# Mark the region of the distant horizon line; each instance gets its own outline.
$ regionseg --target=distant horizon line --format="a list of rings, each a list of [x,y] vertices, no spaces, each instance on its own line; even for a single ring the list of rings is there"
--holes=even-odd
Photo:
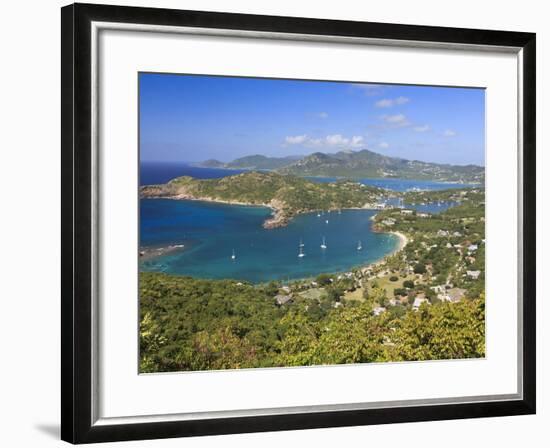
[[[295,158],[303,158],[318,153],[322,154],[335,155],[339,153],[358,153],[364,151],[368,151],[381,156],[415,162],[428,163],[440,165],[457,166],[474,166],[482,168],[486,168],[484,164],[470,163],[445,163],[429,161],[417,159],[409,159],[402,157],[386,155],[367,148],[356,150],[344,149],[334,152],[329,152],[315,151],[303,154],[291,154],[284,156],[276,156],[256,153],[239,156],[227,161],[222,160],[218,158],[211,157],[197,161],[167,160],[144,160],[140,159],[140,163],[144,162],[149,163],[182,163],[189,164],[193,163],[196,164],[211,160],[217,161],[223,163],[229,163],[241,158],[258,156],[262,156],[268,158],[280,159]]]

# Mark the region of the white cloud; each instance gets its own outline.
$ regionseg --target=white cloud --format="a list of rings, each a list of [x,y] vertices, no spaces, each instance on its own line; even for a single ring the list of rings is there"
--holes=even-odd
[[[328,118],[329,114],[326,112],[320,112],[316,115],[320,118],[324,119]]]
[[[307,135],[303,134],[305,135],[289,136],[285,137],[285,143],[288,144],[299,144],[304,143],[307,139]]]
[[[456,135],[456,132],[454,130],[448,129],[443,132],[443,136],[448,137],[452,137]]]
[[[334,135],[329,135],[325,137],[324,142],[327,146],[334,146],[338,147],[342,146],[355,147],[360,146],[364,138],[360,136],[354,136],[350,138],[345,137],[340,134],[332,134]]]
[[[388,108],[392,107],[396,105],[402,105],[407,103],[411,100],[410,99],[406,97],[401,96],[393,99],[382,99],[376,102],[374,106],[381,108]]]
[[[318,138],[309,138],[305,135],[291,136],[285,137],[285,144],[292,145],[300,145],[308,147],[340,148],[344,147],[349,148],[356,148],[364,146],[364,138],[361,136],[355,135],[357,136],[346,137],[340,134],[333,134]]]
[[[382,94],[383,92],[387,90],[390,86],[378,84],[365,84],[356,83],[352,84],[352,86],[357,89],[362,90],[365,94],[367,96],[374,96]]]
[[[392,128],[405,127],[410,125],[411,123],[410,122],[404,114],[399,113],[399,114],[388,115],[384,115],[381,117],[382,119],[385,123],[387,127]]]
[[[384,142],[380,142],[378,145],[380,148],[385,149],[389,148],[390,145],[386,142],[382,141]]]
[[[397,114],[393,115],[388,115],[384,116],[384,120],[389,123],[401,123],[405,121],[406,121],[406,116],[403,114]]]
[[[392,107],[393,103],[393,100],[389,99],[384,99],[380,100],[375,103],[376,107],[384,108],[391,107]]]
[[[428,125],[423,125],[421,126],[417,126],[412,129],[416,132],[426,132],[430,130],[430,126]]]
[[[339,145],[348,143],[349,141],[348,139],[339,134],[336,134],[332,135],[328,135],[325,140],[327,144],[332,145]]]

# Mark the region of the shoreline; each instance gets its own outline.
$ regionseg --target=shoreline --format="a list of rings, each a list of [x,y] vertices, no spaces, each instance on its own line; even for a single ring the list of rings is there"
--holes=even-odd
[[[409,240],[407,236],[400,232],[396,231],[391,231],[387,232],[378,232],[381,233],[392,234],[398,237],[399,241],[395,249],[388,253],[378,260],[361,266],[358,268],[364,273],[369,269],[376,266],[383,264],[387,258],[397,254],[408,244]]]
[[[398,243],[394,249],[379,259],[370,263],[353,266],[344,271],[337,271],[329,273],[336,275],[351,271],[357,269],[363,273],[370,268],[377,266],[385,262],[386,258],[394,255],[401,251],[409,242],[409,238],[401,232],[395,231],[378,233],[394,234],[398,239]],[[185,245],[183,244],[177,244],[164,247],[150,248],[140,248],[139,253],[139,261],[148,261],[167,254],[178,251],[184,251]],[[310,276],[293,279],[292,282],[299,282],[313,280],[317,277],[315,276]],[[269,281],[264,282],[252,283],[254,285],[261,285],[269,283]],[[233,279],[233,280],[247,282],[246,280]],[[171,274],[169,275],[184,276],[180,274]],[[148,270],[143,271],[138,272],[153,272]],[[212,281],[217,279],[208,279]]]
[[[293,217],[302,214],[315,213],[322,210],[308,210],[289,217],[285,215],[282,208],[278,208],[275,204],[254,204],[238,201],[222,200],[210,198],[202,198],[190,197],[186,195],[177,195],[173,196],[159,196],[145,197],[144,199],[188,200],[215,204],[234,205],[248,207],[262,207],[272,210],[271,216],[264,221],[262,225],[263,229],[270,229],[280,227],[285,227]],[[362,271],[384,262],[386,258],[394,255],[399,252],[408,244],[409,240],[403,233],[395,231],[378,232],[373,225],[372,232],[391,234],[397,236],[399,241],[395,248],[381,258],[373,262],[353,266],[349,269],[358,269]],[[184,250],[185,244],[177,244],[164,247],[148,248],[139,248],[139,261],[148,261],[179,250]],[[359,207],[350,207],[330,209],[327,211],[344,210],[366,210],[375,211],[380,210],[372,204],[365,204],[365,206]],[[306,280],[310,277],[298,278],[294,281],[301,281]],[[369,219],[374,222],[375,214]]]
[[[408,237],[404,234],[400,232],[396,231],[392,231],[390,232],[386,232],[384,233],[389,233],[395,235],[399,238],[399,242],[398,246],[394,252],[393,251],[392,255],[400,251],[407,245],[409,241]]]
[[[326,209],[315,209],[304,211],[300,211],[291,215],[287,215],[284,208],[280,206],[279,201],[274,200],[270,203],[260,203],[256,204],[233,200],[224,200],[216,198],[195,197],[190,195],[180,194],[182,195],[162,196],[150,196],[140,197],[140,199],[157,199],[180,200],[185,200],[203,202],[216,204],[235,205],[249,207],[261,207],[270,209],[272,211],[271,216],[264,221],[261,227],[268,229],[284,227],[296,216],[304,214],[341,210],[381,210],[376,205],[367,203],[362,206],[334,208]]]
[[[182,251],[186,248],[184,244],[174,244],[169,246],[161,247],[140,247],[138,253],[138,257],[139,261],[146,261],[153,260],[156,258],[173,252]]]

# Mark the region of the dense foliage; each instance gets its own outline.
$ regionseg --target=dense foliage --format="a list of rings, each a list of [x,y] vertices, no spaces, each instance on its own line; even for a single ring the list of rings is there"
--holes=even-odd
[[[453,303],[423,304],[417,312],[403,307],[395,312],[376,315],[372,311],[380,298],[373,290],[363,302],[339,302],[339,297],[304,298],[290,305],[277,305],[274,296],[279,287],[275,284],[257,285],[242,284],[232,280],[206,280],[151,273],[140,273],[140,372],[155,372],[330,364],[484,357],[484,297]]]

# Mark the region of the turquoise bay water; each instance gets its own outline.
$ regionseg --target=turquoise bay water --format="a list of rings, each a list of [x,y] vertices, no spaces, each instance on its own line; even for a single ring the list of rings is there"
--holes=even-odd
[[[343,210],[340,215],[335,212],[318,217],[316,213],[301,215],[295,218],[285,227],[267,230],[261,224],[269,217],[271,210],[261,207],[246,207],[194,201],[183,201],[159,199],[141,199],[140,204],[140,247],[145,248],[164,248],[180,244],[184,247],[152,259],[141,260],[140,268],[145,271],[153,271],[215,279],[230,278],[256,282],[293,279],[314,276],[323,272],[339,272],[346,271],[355,266],[377,261],[394,250],[398,242],[394,235],[373,233],[370,218],[377,212],[373,210]],[[182,164],[154,163],[142,163],[140,167],[140,185],[163,183],[177,176],[189,175],[196,178],[219,178],[236,174],[243,171],[211,168],[203,168]],[[462,188],[467,185],[397,179],[361,179],[360,182],[396,191],[404,191],[412,189],[435,190],[451,188]],[[405,205],[420,212],[437,213],[457,204],[445,203]],[[333,178],[311,178],[319,183],[336,180]],[[304,257],[298,258],[300,240],[303,242]],[[388,204],[396,205],[397,198],[388,198]],[[321,249],[323,236],[326,241],[327,249]],[[356,247],[360,239],[363,249],[359,252]],[[234,250],[236,256],[235,260],[230,259]]]
[[[183,244],[184,248],[140,263],[141,270],[161,272],[215,279],[230,278],[258,283],[273,280],[283,280],[309,277],[324,272],[344,272],[355,266],[376,261],[393,251],[398,243],[397,236],[372,232],[370,218],[377,212],[373,210],[344,210],[340,213],[326,213],[319,217],[314,213],[297,216],[285,227],[273,229],[263,229],[262,224],[271,212],[268,208],[238,206],[192,201],[161,199],[141,199],[140,220],[141,247],[166,247],[172,245]],[[304,257],[298,257],[300,241],[304,244],[303,249]],[[320,248],[324,236],[327,249]],[[356,250],[360,239],[363,249]],[[235,250],[235,260],[230,259]]]

